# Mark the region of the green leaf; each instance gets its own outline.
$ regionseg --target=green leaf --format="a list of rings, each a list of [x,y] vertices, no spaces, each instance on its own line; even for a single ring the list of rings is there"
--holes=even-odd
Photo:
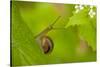
[[[87,23],[89,24],[79,26],[79,32],[80,36],[84,38],[88,43],[89,46],[92,47],[93,51],[96,51],[96,30],[92,27],[91,23]]]
[[[72,17],[70,17],[69,21],[65,28],[67,28],[71,26],[80,25],[87,24],[89,22],[88,15],[88,10],[89,9],[85,8],[84,9],[79,12],[80,13],[75,13],[75,11]]]
[[[67,29],[68,27],[77,25],[79,30],[79,34],[81,38],[82,37],[87,41],[89,46],[92,47],[92,48],[95,52],[96,48],[96,16],[93,17],[95,18],[90,18],[88,14],[88,8],[85,8],[78,13],[74,13],[74,14],[70,19],[67,25],[66,26]]]
[[[12,63],[14,66],[27,65],[39,64],[46,63],[46,60],[45,62],[43,58],[45,58],[41,56],[43,56],[43,54],[40,48],[40,47],[36,42],[34,38],[34,34],[32,33],[28,27],[21,18],[20,13],[19,15],[18,8],[15,6],[17,5],[13,5],[12,9],[13,8],[15,8],[17,9],[13,9],[12,12],[12,17],[13,15],[12,20],[12,39],[11,44],[12,42],[12,49],[11,47],[12,51]],[[39,59],[36,59],[37,58]]]

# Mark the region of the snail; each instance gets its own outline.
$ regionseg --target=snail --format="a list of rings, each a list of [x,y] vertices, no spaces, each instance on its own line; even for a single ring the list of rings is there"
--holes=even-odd
[[[54,44],[52,40],[49,36],[43,36],[42,39],[41,43],[44,53],[46,54],[51,52],[53,48]]]
[[[44,54],[48,54],[48,53],[52,52],[54,45],[53,40],[46,34],[53,29],[53,26],[56,22],[61,16],[59,16],[54,22],[41,32],[36,36],[35,36],[37,43],[39,43],[42,50]]]

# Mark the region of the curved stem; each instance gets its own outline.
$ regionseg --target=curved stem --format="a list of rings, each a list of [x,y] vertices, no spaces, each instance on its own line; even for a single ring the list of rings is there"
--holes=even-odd
[[[40,33],[36,36],[34,37],[37,39],[41,39],[42,36],[46,35],[49,31],[53,29],[53,25],[58,21],[61,16],[58,16],[56,20],[50,25]]]
[[[53,30],[66,30],[66,28],[53,28]]]

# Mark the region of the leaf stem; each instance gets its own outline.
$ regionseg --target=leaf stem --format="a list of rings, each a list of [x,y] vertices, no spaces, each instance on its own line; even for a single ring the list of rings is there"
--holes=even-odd
[[[41,37],[45,35],[50,31],[53,29],[53,25],[59,20],[61,16],[58,16],[56,20],[46,28],[36,36],[35,37],[36,39],[40,39]]]

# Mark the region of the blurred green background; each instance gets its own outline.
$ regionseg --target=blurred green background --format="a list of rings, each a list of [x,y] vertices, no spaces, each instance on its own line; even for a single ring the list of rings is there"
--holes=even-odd
[[[12,11],[11,9],[12,20],[11,25],[12,30],[11,32],[12,36],[11,47],[12,45],[11,51],[12,49],[12,65],[15,66],[32,65],[49,64],[68,63],[77,62],[81,62],[96,61],[96,30],[92,29],[91,25],[89,24],[91,22],[95,23],[94,25],[96,29],[96,18],[92,19],[88,18],[89,19],[85,19],[89,16],[85,15],[86,11],[84,13],[84,11],[78,15],[73,13],[75,11],[74,4],[66,4],[54,3],[38,2],[34,2],[16,1],[11,1],[12,6],[11,7]],[[56,28],[66,28],[66,30],[64,29],[53,29],[50,31],[49,31],[47,35],[51,38],[54,44],[54,47],[51,53],[49,54],[44,54],[41,50],[39,44],[36,42],[34,37],[37,35],[47,27],[55,21],[55,20],[58,16],[62,16],[61,17],[56,23],[54,26]],[[77,25],[66,27],[67,24],[69,24],[69,22],[74,22],[75,19],[75,22],[78,22],[77,21],[81,23],[84,20],[88,21],[88,23],[77,26]],[[74,20],[72,19],[74,16]],[[73,21],[71,21],[70,17]],[[87,7],[86,10],[88,11]]]

